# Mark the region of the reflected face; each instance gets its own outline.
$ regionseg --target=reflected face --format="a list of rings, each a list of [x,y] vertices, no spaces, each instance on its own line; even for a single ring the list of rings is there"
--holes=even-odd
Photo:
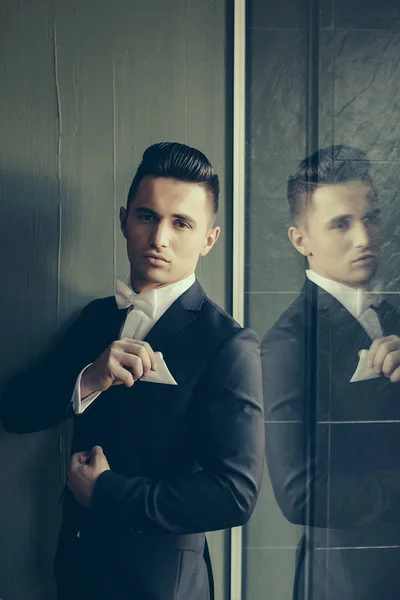
[[[353,287],[366,287],[377,269],[381,239],[380,213],[373,190],[364,181],[351,181],[345,183],[321,186],[314,191],[306,217],[302,239],[302,246],[309,262],[310,268],[321,275]]]
[[[120,213],[121,229],[127,242],[127,250],[130,267],[132,288],[137,292],[167,285],[181,280],[193,273],[200,256],[204,256],[209,252],[219,236],[219,227],[212,227],[213,216],[210,199],[205,188],[200,185],[162,177],[145,177],[141,182],[135,196],[131,202],[128,211],[121,207]]]

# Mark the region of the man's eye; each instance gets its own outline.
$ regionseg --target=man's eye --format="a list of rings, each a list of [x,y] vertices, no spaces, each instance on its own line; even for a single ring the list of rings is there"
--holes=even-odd
[[[332,226],[333,229],[346,229],[348,226],[348,222],[346,221],[339,221],[335,223]]]
[[[186,222],[182,221],[177,221],[176,223],[179,229],[180,228],[189,228],[189,226]]]
[[[144,221],[150,221],[155,219],[154,215],[144,214],[139,216],[139,220]]]
[[[379,213],[372,213],[374,214],[366,215],[367,216],[363,219],[367,222],[370,223],[377,223],[380,221],[380,217]]]

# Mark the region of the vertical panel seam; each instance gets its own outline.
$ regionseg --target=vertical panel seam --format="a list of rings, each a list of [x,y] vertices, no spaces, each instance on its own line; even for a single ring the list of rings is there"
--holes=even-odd
[[[244,289],[245,215],[245,67],[246,7],[246,0],[235,0],[234,9],[234,42],[233,65],[234,78],[233,101],[233,212],[232,301],[232,315],[242,325],[244,320]],[[230,571],[230,600],[241,600],[242,594],[242,527],[231,528]]]
[[[314,508],[313,482],[315,478],[315,467],[314,458],[316,450],[316,386],[315,373],[317,373],[317,356],[316,351],[318,340],[317,336],[318,328],[316,309],[316,294],[313,288],[309,292],[306,301],[306,342],[305,352],[307,369],[306,376],[305,438],[306,466],[306,495],[309,499],[306,506],[305,527],[306,534],[305,561],[304,593],[307,600],[313,600],[313,564],[314,530],[313,526]],[[308,5],[308,74],[306,124],[306,155],[309,156],[318,150],[319,140],[319,70],[320,66],[319,37],[319,0],[309,0]]]
[[[115,78],[115,59],[113,59],[112,66],[112,98],[113,120],[113,286],[114,284],[117,272],[116,243],[117,216],[116,215],[117,206],[116,197],[116,125],[117,116],[116,113],[116,96],[115,89],[116,85]]]
[[[54,71],[55,88],[57,112],[58,126],[57,164],[57,176],[58,198],[58,236],[57,259],[57,327],[59,330],[60,322],[60,295],[61,289],[60,285],[61,265],[62,218],[61,193],[61,166],[62,132],[62,120],[61,103],[59,89],[58,49],[55,13],[53,13],[53,49]]]

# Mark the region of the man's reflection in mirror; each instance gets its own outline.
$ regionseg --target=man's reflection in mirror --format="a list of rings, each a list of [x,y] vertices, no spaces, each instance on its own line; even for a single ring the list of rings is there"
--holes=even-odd
[[[288,183],[288,198],[292,221],[288,234],[293,246],[308,260],[304,286],[299,296],[281,316],[264,338],[262,346],[267,437],[267,462],[274,492],[282,513],[291,522],[303,527],[297,551],[293,598],[300,600],[400,600],[400,319],[377,278],[381,241],[381,220],[379,204],[379,190],[375,190],[367,157],[361,150],[340,145],[323,149],[302,161]]]

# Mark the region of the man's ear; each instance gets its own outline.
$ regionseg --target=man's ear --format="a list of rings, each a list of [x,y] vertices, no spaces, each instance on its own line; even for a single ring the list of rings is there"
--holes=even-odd
[[[220,234],[220,228],[221,227],[217,226],[211,228],[206,238],[205,243],[202,248],[200,252],[200,256],[204,256],[208,254],[208,253],[212,248],[218,239]]]
[[[121,230],[124,237],[127,238],[126,223],[128,215],[128,214],[127,210],[123,207],[121,207],[119,212],[120,224]]]
[[[312,256],[309,246],[309,240],[307,234],[303,228],[299,227],[291,226],[288,231],[288,236],[291,242],[298,252],[300,252],[304,257]]]

